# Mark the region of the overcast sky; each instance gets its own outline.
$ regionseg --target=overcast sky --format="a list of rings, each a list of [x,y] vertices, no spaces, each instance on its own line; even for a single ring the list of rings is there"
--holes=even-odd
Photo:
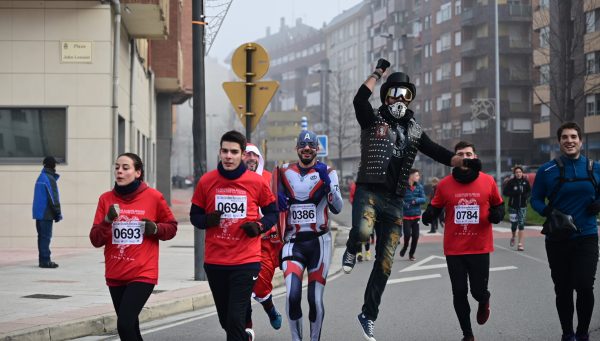
[[[286,26],[295,26],[296,18],[302,18],[303,23],[316,28],[321,28],[324,22],[328,23],[332,18],[362,1],[363,0],[233,0],[229,11],[209,52],[209,56],[216,58],[222,63],[226,56],[243,43],[251,42],[266,35],[266,27],[271,26],[271,33],[279,32],[280,17],[285,17]],[[210,10],[211,0],[205,0],[206,11],[207,15],[211,14]]]

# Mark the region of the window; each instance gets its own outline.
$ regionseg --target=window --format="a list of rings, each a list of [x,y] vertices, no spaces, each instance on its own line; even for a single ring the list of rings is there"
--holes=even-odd
[[[508,120],[507,125],[507,131],[512,132],[531,132],[532,130],[532,124],[531,119],[525,118],[512,118]]]
[[[438,111],[446,109],[450,109],[451,105],[451,100],[452,96],[451,93],[443,93],[442,95],[436,98],[436,108]]]
[[[440,36],[441,44],[441,51],[443,51],[447,50],[451,48],[451,34],[452,33],[449,32],[445,33]]]
[[[541,48],[548,48],[549,46],[549,42],[550,28],[547,26],[541,28],[539,34],[539,44]]]
[[[462,66],[460,65],[462,65],[461,61],[459,61],[455,63],[455,75],[456,77],[460,77],[462,73],[462,69],[461,71]]]
[[[455,0],[455,6],[454,4],[455,10],[455,15],[459,15],[461,12],[461,0]]]
[[[424,44],[424,48],[423,49],[424,53],[424,57],[427,58],[431,57],[432,56],[431,45],[430,43],[426,43],[428,44]]]
[[[440,23],[451,19],[451,2],[449,2],[442,5],[441,5],[440,9],[436,14],[436,24],[440,24]]]
[[[540,0],[539,3],[540,8],[548,8],[549,6],[549,1],[551,0]]]
[[[600,15],[600,9],[597,9],[592,11],[586,12],[586,23],[585,21],[586,29],[586,33],[597,32],[595,31],[600,31],[600,21],[599,23]]]
[[[455,107],[461,107],[462,105],[462,96],[461,92],[456,92],[454,98],[455,96]]]
[[[550,75],[549,71],[550,71],[549,65],[548,64],[540,66],[539,71],[539,85],[544,85],[549,84]]]
[[[593,94],[586,96],[586,116],[593,116],[600,115],[600,94]]]
[[[550,110],[549,106],[545,104],[541,104],[540,111],[540,120],[541,122],[545,122],[550,120]]]
[[[458,31],[454,33],[455,46],[460,46],[461,44],[461,31]]]
[[[465,134],[474,134],[475,132],[475,126],[473,122],[474,121],[463,121],[462,124],[462,133]]]
[[[425,72],[424,75],[424,84],[431,84],[432,82],[431,76],[431,72]]]
[[[0,111],[0,130],[2,138],[2,145],[0,145],[0,162],[7,163],[26,162],[38,162],[47,155],[54,155],[60,163],[66,160],[67,121],[66,108],[20,108],[2,107]]]
[[[589,74],[593,74],[600,73],[600,51],[594,51],[596,52],[589,53],[585,55],[586,59],[586,73]]]
[[[431,28],[431,15],[426,15],[428,16],[425,16],[423,20],[424,20],[424,29],[426,30]]]
[[[424,103],[424,111],[426,112],[430,112],[431,110],[431,100],[425,100]]]
[[[452,123],[448,122],[442,124],[442,138],[444,139],[448,139],[452,137]]]

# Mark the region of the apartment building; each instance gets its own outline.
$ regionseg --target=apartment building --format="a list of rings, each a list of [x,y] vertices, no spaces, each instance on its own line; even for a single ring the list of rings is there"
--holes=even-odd
[[[31,213],[34,183],[42,167],[41,162],[45,155],[54,155],[60,162],[57,168],[64,220],[54,227],[53,247],[89,247],[88,237],[99,195],[113,187],[113,163],[118,153],[137,152],[145,161],[146,181],[170,196],[170,167],[156,167],[170,162],[172,104],[185,100],[191,93],[191,79],[185,76],[186,66],[191,66],[191,44],[185,44],[186,31],[191,28],[191,1],[146,0],[98,1],[49,1],[0,1],[0,174],[0,211],[6,222],[0,229],[0,247],[32,247],[36,245],[36,233]]]
[[[592,0],[558,1],[554,0],[534,0],[533,5],[533,18],[532,27],[534,34],[534,46],[533,61],[535,70],[534,103],[535,120],[534,129],[534,138],[540,142],[543,152],[550,157],[559,153],[555,133],[562,121],[574,121],[580,124],[584,131],[584,147],[586,155],[596,159],[600,156],[600,20],[600,1]]]

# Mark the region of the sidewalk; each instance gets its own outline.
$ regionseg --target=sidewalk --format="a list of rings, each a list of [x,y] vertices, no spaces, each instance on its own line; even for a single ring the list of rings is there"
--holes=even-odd
[[[94,334],[99,334],[116,330],[116,317],[109,292],[105,284],[103,248],[97,249],[91,246],[87,248],[52,248],[53,258],[61,267],[54,269],[42,269],[37,266],[37,249],[0,249],[0,334],[0,340],[66,340]],[[173,190],[172,209],[179,222],[178,232],[175,238],[160,244],[160,267],[159,282],[139,317],[142,323],[166,316],[200,309],[214,304],[207,281],[194,281],[194,227],[189,224],[188,212],[191,194],[190,190]],[[337,250],[331,265],[330,276],[341,270],[341,251]],[[284,285],[281,271],[276,271],[274,286]]]

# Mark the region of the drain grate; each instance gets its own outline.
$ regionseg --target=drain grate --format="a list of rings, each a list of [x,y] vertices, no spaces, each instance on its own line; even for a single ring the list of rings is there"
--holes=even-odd
[[[166,291],[168,290],[153,290],[152,294],[159,294]]]
[[[59,299],[71,297],[72,296],[60,295],[42,294],[31,294],[33,295],[23,296],[23,298],[27,298],[46,299]]]

